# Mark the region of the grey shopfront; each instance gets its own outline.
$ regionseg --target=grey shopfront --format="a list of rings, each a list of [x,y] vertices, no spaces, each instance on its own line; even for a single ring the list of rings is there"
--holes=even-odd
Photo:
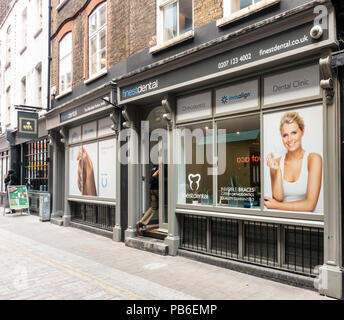
[[[180,57],[152,65],[115,79],[118,84],[118,104],[126,110],[128,127],[136,133],[129,136],[129,148],[138,152],[138,159],[146,159],[142,139],[151,139],[150,152],[155,144],[160,155],[158,164],[163,173],[160,178],[160,194],[159,217],[155,227],[163,235],[170,255],[181,254],[202,260],[205,256],[228,259],[236,263],[242,262],[280,272],[280,279],[288,277],[300,285],[320,279],[319,292],[337,298],[342,298],[342,244],[340,188],[340,95],[338,79],[326,69],[326,59],[337,49],[333,10],[329,6],[328,27],[321,38],[316,40],[309,35],[314,23],[313,9],[274,22],[273,28],[269,25],[247,31],[246,37],[235,33],[220,39]],[[285,160],[287,146],[283,150],[280,121],[288,114],[299,115],[305,127],[302,141],[304,150],[319,160],[316,199],[311,205],[292,208],[274,203],[271,195],[273,186],[267,162],[267,155]],[[135,224],[147,208],[147,162],[137,162],[130,159],[128,165],[128,228],[125,234],[127,240],[136,237]],[[147,121],[153,129],[143,138],[142,121]],[[194,155],[199,154],[204,161],[199,163]],[[186,139],[185,132],[191,132],[191,139]],[[155,117],[146,116],[152,112],[157,112]],[[142,144],[137,145],[136,137]]]
[[[66,226],[72,226],[92,231],[120,241],[122,237],[118,198],[121,194],[118,188],[120,176],[120,170],[119,163],[116,159],[118,144],[118,132],[114,125],[113,93],[111,86],[107,85],[95,90],[90,94],[86,94],[65,103],[53,109],[47,114],[46,120],[54,152],[53,164],[52,166],[54,195],[52,213],[54,220]]]

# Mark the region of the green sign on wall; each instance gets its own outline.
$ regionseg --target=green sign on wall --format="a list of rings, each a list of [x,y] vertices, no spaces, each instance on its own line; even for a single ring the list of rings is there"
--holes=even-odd
[[[29,208],[29,202],[28,198],[27,187],[25,186],[8,186],[8,193],[9,203],[10,209],[14,210],[27,209]]]

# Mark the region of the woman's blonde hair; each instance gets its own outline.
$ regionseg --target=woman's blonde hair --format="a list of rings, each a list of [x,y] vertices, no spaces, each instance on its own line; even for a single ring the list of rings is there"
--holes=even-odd
[[[304,121],[302,117],[300,116],[298,112],[286,112],[281,119],[280,126],[280,131],[282,134],[282,129],[284,124],[290,124],[294,122],[296,122],[299,127],[301,131],[304,131],[305,127]]]

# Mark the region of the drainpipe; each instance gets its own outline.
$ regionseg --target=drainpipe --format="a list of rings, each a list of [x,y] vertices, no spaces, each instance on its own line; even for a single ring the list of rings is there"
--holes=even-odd
[[[49,0],[48,17],[48,70],[47,89],[47,109],[49,112],[50,108],[50,102],[51,104],[50,97],[50,84],[51,66],[51,59],[52,61],[51,52],[51,40],[50,42],[51,34],[51,15],[52,7],[51,0]]]

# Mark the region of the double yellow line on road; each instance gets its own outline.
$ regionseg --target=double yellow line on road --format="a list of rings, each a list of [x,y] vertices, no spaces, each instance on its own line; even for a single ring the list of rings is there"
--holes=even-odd
[[[111,282],[105,280],[86,272],[82,271],[62,262],[48,257],[13,243],[13,242],[7,240],[0,236],[0,243],[5,244],[22,253],[35,259],[52,266],[58,269],[70,274],[87,282],[102,288],[123,298],[129,300],[150,300],[142,296],[138,295],[130,290],[121,287]]]

